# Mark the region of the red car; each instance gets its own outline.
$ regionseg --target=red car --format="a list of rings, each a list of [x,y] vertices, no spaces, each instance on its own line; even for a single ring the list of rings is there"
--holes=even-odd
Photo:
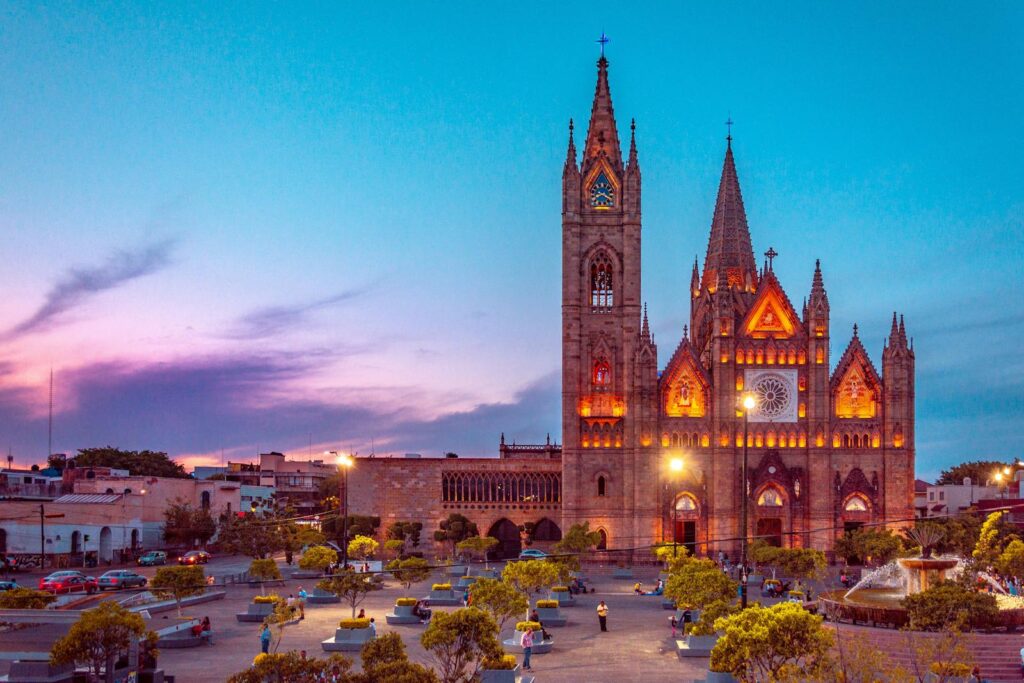
[[[92,594],[98,590],[98,584],[96,579],[85,575],[77,571],[59,571],[39,580],[39,589],[58,594],[62,593],[81,592]]]
[[[178,558],[178,565],[189,565],[206,564],[210,558],[210,554],[205,551],[198,550],[194,550],[186,553]]]

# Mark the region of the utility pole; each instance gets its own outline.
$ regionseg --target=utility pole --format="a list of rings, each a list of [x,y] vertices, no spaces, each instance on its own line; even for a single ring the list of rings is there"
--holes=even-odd
[[[47,460],[53,454],[52,443],[53,411],[53,371],[51,366],[50,372],[49,387],[49,407],[48,430],[48,439]]]
[[[40,570],[44,570],[45,566],[45,517],[44,504],[39,504],[40,526]]]

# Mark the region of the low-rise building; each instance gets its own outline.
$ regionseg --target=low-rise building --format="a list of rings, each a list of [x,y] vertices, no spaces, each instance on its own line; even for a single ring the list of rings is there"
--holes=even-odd
[[[996,498],[1005,488],[995,485],[982,485],[974,482],[969,478],[964,478],[962,484],[928,484],[926,492],[926,503],[925,517],[933,517],[950,515],[959,513],[976,506],[980,500]]]

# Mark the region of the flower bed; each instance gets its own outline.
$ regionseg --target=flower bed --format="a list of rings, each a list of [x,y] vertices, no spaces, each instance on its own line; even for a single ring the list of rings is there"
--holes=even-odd
[[[275,595],[262,595],[260,596],[255,596],[253,599],[253,603],[258,604],[274,604],[280,600],[279,596]]]
[[[339,621],[339,628],[348,629],[365,629],[369,628],[370,621],[369,618],[353,618],[351,619],[343,619]]]
[[[499,658],[485,658],[482,663],[482,668],[490,670],[513,670],[517,665],[517,658],[513,655],[506,654]]]
[[[537,601],[536,606],[538,609],[553,608],[557,608],[559,605],[559,601],[551,599],[542,599]]]
[[[453,588],[450,583],[437,583],[432,584],[431,591],[449,591]]]
[[[533,621],[521,621],[516,623],[516,631],[524,632],[528,629],[534,631],[541,631],[541,624],[537,622]]]
[[[550,590],[553,592],[568,592],[569,590],[567,586],[555,586]]]
[[[400,598],[396,600],[396,606],[408,607],[415,606],[418,601],[414,598],[408,597]]]

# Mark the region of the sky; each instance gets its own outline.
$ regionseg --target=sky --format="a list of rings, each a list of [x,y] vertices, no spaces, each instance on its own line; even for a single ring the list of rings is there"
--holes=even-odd
[[[729,118],[755,253],[776,248],[775,271],[796,305],[809,292],[815,259],[820,257],[832,312],[832,359],[838,361],[855,322],[877,368],[893,310],[903,314],[917,354],[917,471],[926,478],[963,459],[1024,457],[1021,265],[1024,254],[1024,49],[1024,6],[1019,3],[644,3],[627,11],[622,3],[0,3],[0,444],[21,464],[42,461],[47,450],[48,377],[54,369],[53,451],[104,445],[163,450],[194,465],[244,459],[272,449],[300,456],[334,450],[495,455],[500,432],[522,444],[560,438],[560,179],[571,116],[582,140],[594,90],[599,34],[607,32],[610,82],[621,138],[634,117],[643,179],[643,287],[663,367],[689,319],[689,268],[706,246]]]

